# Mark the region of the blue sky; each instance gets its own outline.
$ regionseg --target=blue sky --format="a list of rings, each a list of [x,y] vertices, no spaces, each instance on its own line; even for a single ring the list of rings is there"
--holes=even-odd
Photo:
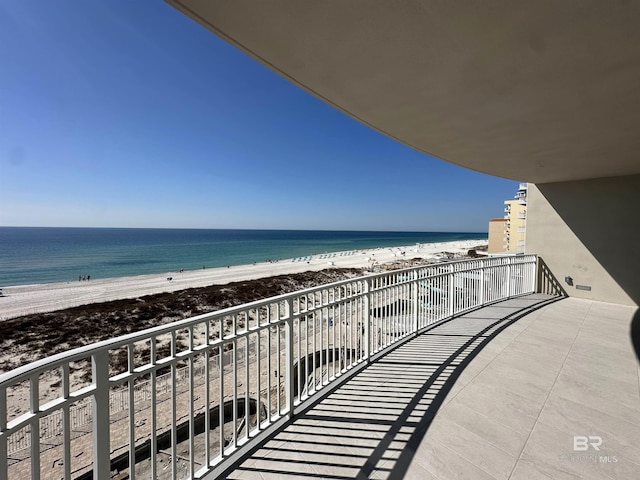
[[[101,0],[29,0],[0,2],[0,226],[61,226],[318,229],[425,231],[486,231],[489,218],[502,215],[503,201],[514,196],[518,183],[463,169],[414,150],[365,127],[278,76],[161,1]]]

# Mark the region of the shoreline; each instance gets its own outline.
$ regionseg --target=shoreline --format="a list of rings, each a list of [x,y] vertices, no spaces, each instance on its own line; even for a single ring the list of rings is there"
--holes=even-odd
[[[370,268],[374,263],[378,265],[400,260],[409,260],[414,258],[429,259],[437,259],[442,252],[457,254],[466,253],[471,248],[487,244],[487,239],[419,244],[405,246],[381,247],[312,255],[275,261],[225,267],[221,267],[122,277],[65,282],[10,286],[3,287],[0,299],[0,321],[36,313],[45,313],[78,306],[115,300],[135,298],[158,293],[169,293],[187,289],[234,282],[252,280],[280,275],[322,270],[329,268]]]

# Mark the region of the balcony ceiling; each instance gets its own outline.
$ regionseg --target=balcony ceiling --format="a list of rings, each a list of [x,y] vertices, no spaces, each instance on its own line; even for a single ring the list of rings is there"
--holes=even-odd
[[[640,2],[614,0],[481,2],[469,0],[449,1],[405,0],[343,1],[167,0],[175,7],[299,86],[360,121],[412,147],[452,163],[497,176],[538,183],[574,180],[640,173]]]

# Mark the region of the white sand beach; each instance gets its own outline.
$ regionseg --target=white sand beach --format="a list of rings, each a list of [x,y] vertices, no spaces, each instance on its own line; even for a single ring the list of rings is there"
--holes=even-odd
[[[216,284],[220,285],[236,281],[250,280],[285,274],[322,270],[328,268],[367,268],[373,263],[382,264],[398,260],[415,258],[436,259],[443,252],[458,254],[465,254],[471,248],[487,244],[487,240],[467,240],[451,242],[433,243],[394,247],[389,247],[322,254],[285,260],[219,268],[213,268],[176,272],[84,281],[3,287],[0,299],[0,321],[33,313],[43,313],[88,304],[142,296]]]

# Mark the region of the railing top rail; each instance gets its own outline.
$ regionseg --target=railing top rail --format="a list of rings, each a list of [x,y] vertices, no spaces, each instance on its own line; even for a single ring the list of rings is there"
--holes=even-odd
[[[371,274],[313,287],[247,303],[207,313],[159,326],[150,328],[80,347],[32,362],[0,375],[0,389],[10,386],[29,379],[29,378],[67,363],[86,359],[95,353],[106,349],[113,350],[127,345],[200,324],[209,320],[263,307],[269,305],[312,294],[324,290],[364,281],[368,281],[392,275],[401,275],[420,270],[448,266],[454,266],[456,274],[475,269],[477,265],[457,270],[455,266],[464,263],[481,263],[485,267],[491,267],[493,263],[503,265],[506,259],[516,259],[510,264],[529,263],[535,260],[536,254],[520,255],[466,259],[442,262]],[[269,328],[271,323],[257,326],[257,329]],[[229,339],[216,339],[215,343],[221,343]],[[422,281],[431,277],[415,278]],[[445,273],[435,273],[434,278]],[[285,321],[280,318],[279,322]]]

